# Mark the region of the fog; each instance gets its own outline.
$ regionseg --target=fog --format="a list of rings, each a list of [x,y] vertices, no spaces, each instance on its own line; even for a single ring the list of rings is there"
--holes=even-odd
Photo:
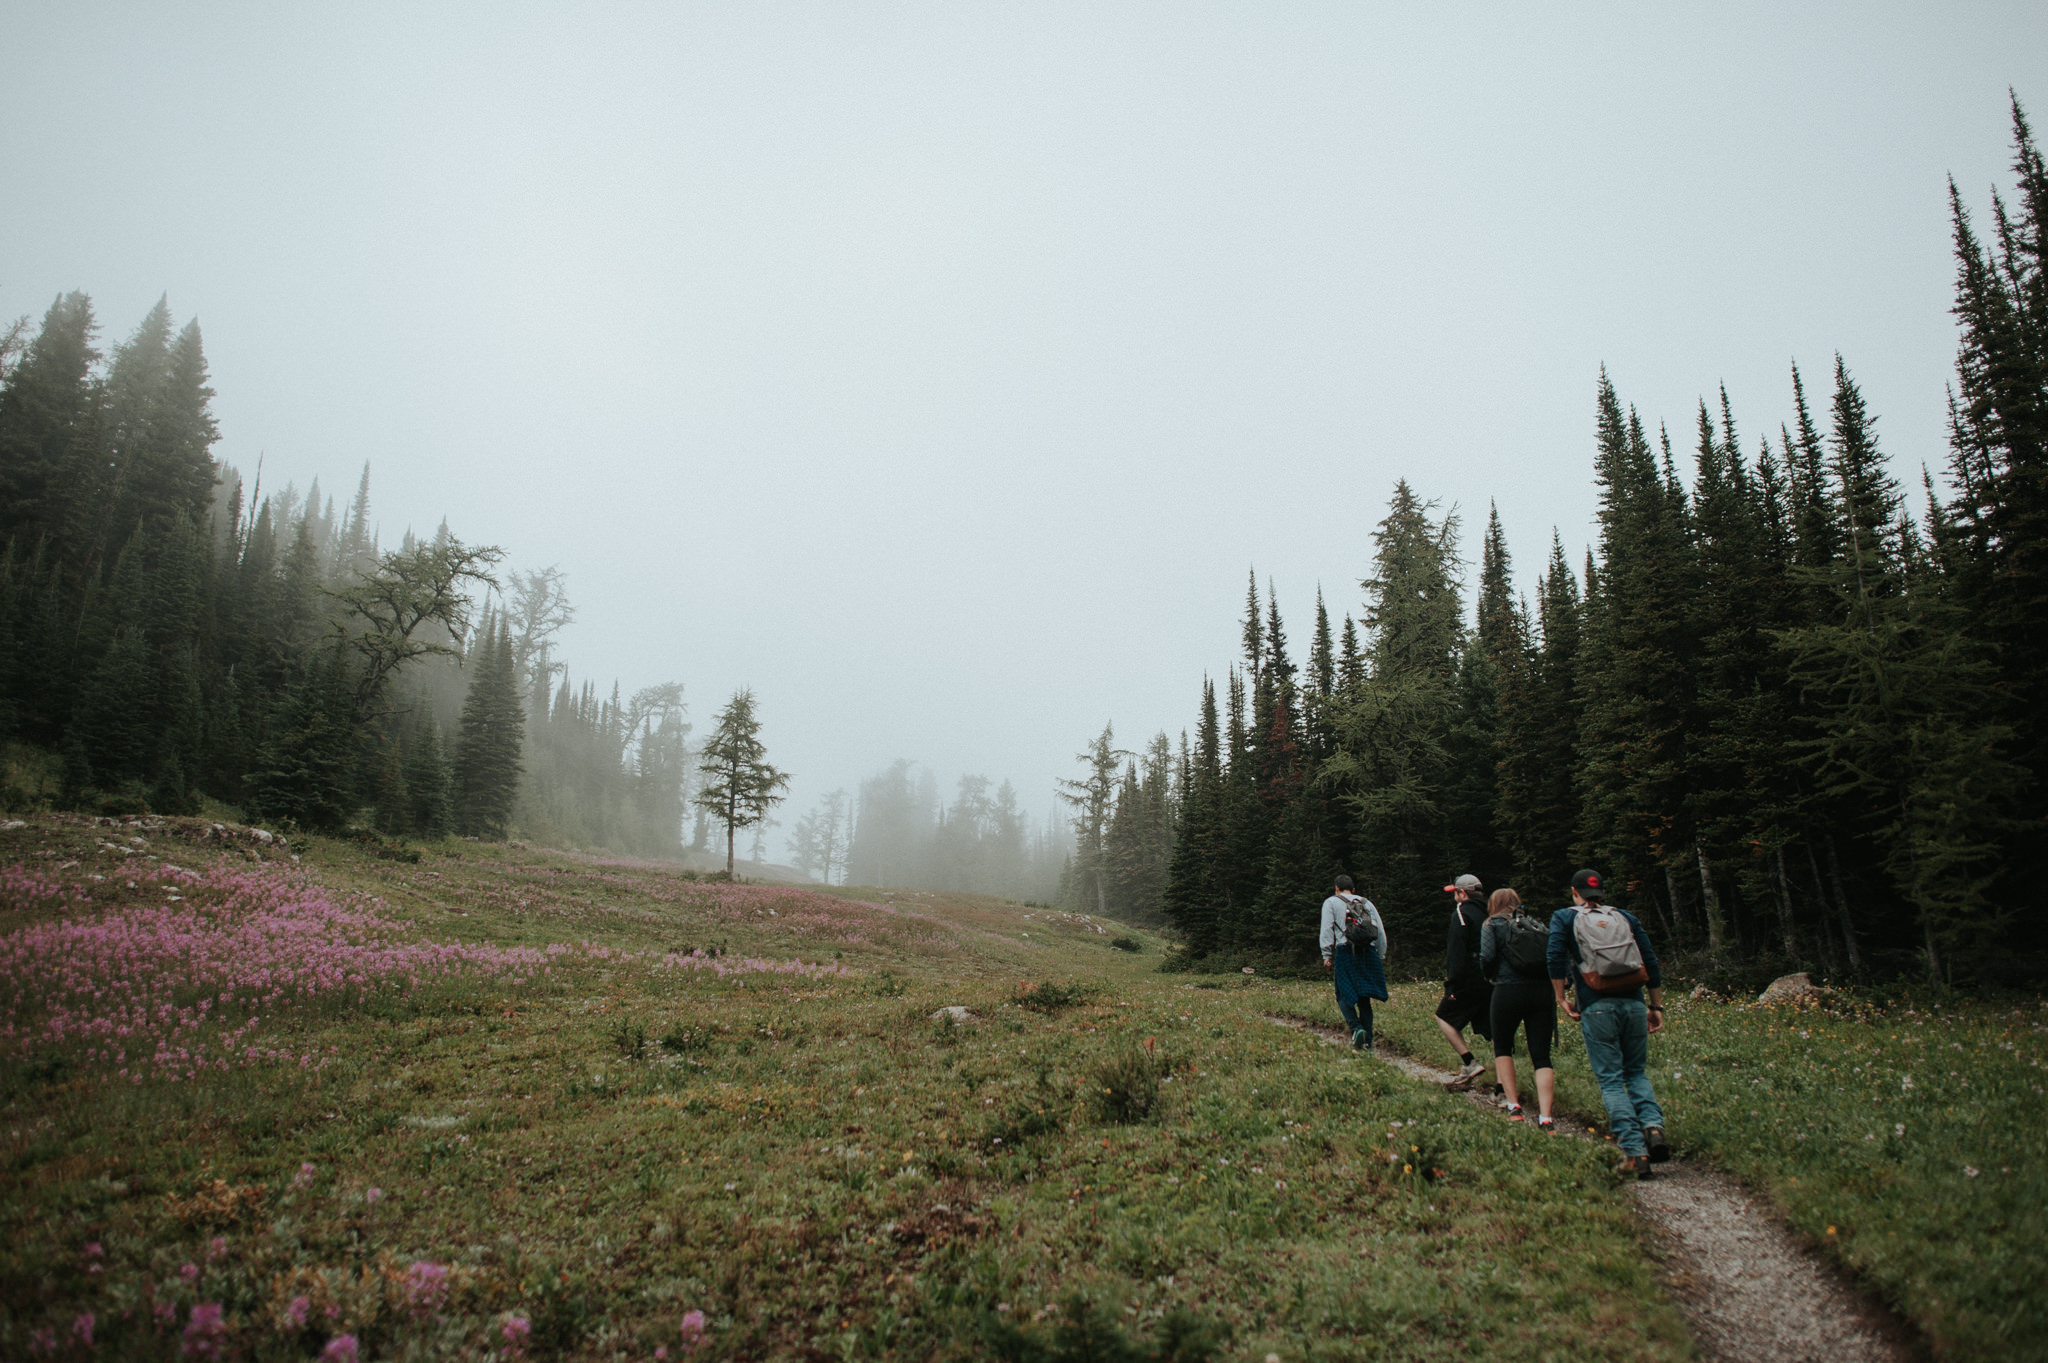
[[[1469,545],[1497,501],[1520,572],[1533,577],[1555,527],[1576,559],[1591,531],[1594,387],[1602,365],[1645,417],[1688,432],[1696,402],[1724,383],[1750,441],[1788,416],[1790,361],[1824,374],[1839,350],[1861,382],[1902,477],[1942,460],[1954,339],[1945,176],[1980,204],[2008,160],[2007,87],[2048,119],[2048,10],[2036,4],[1522,9],[1319,5],[871,5],[178,7],[14,4],[0,8],[0,314],[38,316],[61,289],[92,293],[108,343],[126,335],[160,294],[204,328],[226,461],[345,496],[366,460],[382,539],[448,522],[521,568],[560,567],[579,615],[559,646],[577,681],[682,682],[699,731],[736,686],[756,689],[771,758],[796,774],[782,822],[905,757],[930,767],[948,798],[962,771],[1013,781],[1023,808],[1043,818],[1077,751],[1111,719],[1126,746],[1191,723],[1203,674],[1230,665],[1248,568],[1271,577],[1298,646],[1320,584],[1334,613],[1355,610],[1371,532],[1396,477],[1465,514]]]

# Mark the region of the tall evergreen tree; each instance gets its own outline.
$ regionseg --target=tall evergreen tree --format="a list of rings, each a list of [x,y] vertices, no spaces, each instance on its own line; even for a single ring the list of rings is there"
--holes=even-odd
[[[462,709],[453,774],[453,796],[457,830],[466,835],[496,840],[506,837],[520,778],[526,713],[516,678],[508,623],[501,618],[486,623],[470,663],[474,669]]]
[[[726,829],[728,875],[734,870],[734,841],[737,830],[757,826],[784,797],[789,776],[767,762],[752,690],[742,687],[721,711],[698,757],[702,782],[695,801]]]

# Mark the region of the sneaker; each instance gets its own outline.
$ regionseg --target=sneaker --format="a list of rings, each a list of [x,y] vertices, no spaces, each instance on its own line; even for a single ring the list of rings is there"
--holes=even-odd
[[[1646,1156],[1626,1156],[1620,1165],[1618,1170],[1624,1177],[1632,1177],[1643,1180],[1647,1180],[1653,1177],[1650,1159]]]
[[[1476,1058],[1461,1066],[1459,1073],[1460,1078],[1470,1081],[1486,1071],[1487,1066]]]
[[[1662,1163],[1671,1159],[1671,1150],[1664,1132],[1661,1128],[1651,1127],[1645,1133],[1648,1149],[1647,1159],[1652,1163]]]
[[[1539,1130],[1546,1132],[1554,1132],[1557,1127],[1553,1118],[1540,1116],[1537,1121],[1537,1126]]]
[[[1506,1107],[1506,1115],[1510,1121],[1521,1122],[1525,1120],[1523,1108],[1520,1104],[1511,1104]]]
[[[1351,1041],[1353,1049],[1368,1049],[1370,1045],[1370,1039],[1363,1028],[1354,1030]]]

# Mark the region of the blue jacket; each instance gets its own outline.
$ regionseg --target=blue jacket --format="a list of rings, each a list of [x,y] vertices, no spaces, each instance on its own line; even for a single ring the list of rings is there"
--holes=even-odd
[[[1577,912],[1576,906],[1558,910],[1551,916],[1547,955],[1550,979],[1571,981],[1578,994],[1577,1007],[1581,1010],[1598,999],[1642,999],[1642,985],[1621,990],[1599,991],[1588,989],[1580,975],[1580,956],[1573,927]],[[1661,988],[1661,967],[1648,936],[1638,919],[1626,910],[1617,910],[1628,922],[1647,971],[1649,987]]]

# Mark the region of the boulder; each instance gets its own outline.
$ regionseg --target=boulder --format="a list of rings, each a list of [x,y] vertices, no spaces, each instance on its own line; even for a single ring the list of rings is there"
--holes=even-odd
[[[939,1021],[948,1019],[957,1024],[965,1024],[974,1020],[974,1016],[967,1007],[959,1005],[951,1005],[940,1008],[930,1015],[932,1020]]]
[[[1772,982],[1759,997],[1759,1004],[1773,1004],[1788,1002],[1820,993],[1805,971],[1780,977]]]

